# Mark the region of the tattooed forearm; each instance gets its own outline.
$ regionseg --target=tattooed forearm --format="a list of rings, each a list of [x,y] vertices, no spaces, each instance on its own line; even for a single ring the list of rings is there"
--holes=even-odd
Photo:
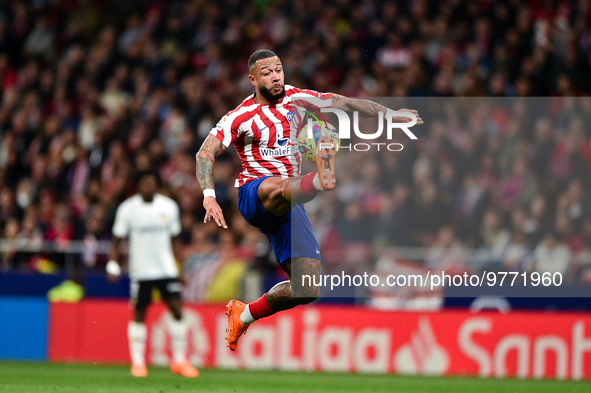
[[[214,159],[212,155],[207,154],[198,154],[197,157],[196,178],[202,190],[210,189],[214,189],[213,174],[213,165]]]
[[[214,188],[213,175],[213,166],[215,159],[221,155],[227,148],[216,138],[210,135],[209,135],[204,142],[196,156],[196,178],[202,190]]]
[[[378,113],[381,112],[385,114],[388,108],[385,107],[375,102],[367,100],[351,98],[336,94],[332,94],[332,107],[338,109],[345,110],[343,111],[350,112],[357,111],[361,117],[374,117],[378,116]]]

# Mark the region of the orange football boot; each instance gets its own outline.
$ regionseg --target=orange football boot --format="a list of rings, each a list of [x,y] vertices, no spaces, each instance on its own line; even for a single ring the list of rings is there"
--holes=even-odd
[[[135,377],[146,377],[148,374],[146,366],[142,364],[138,365],[132,365],[131,370],[131,374]]]
[[[316,163],[317,165],[318,177],[320,185],[323,190],[332,190],[336,184],[334,161],[336,153],[335,146],[332,139],[328,135],[324,135],[319,138],[317,144]]]
[[[246,304],[236,300],[231,300],[226,306],[227,309],[226,314],[228,317],[228,326],[226,330],[227,334],[226,340],[231,351],[235,351],[237,348],[238,341],[241,336],[245,333],[248,328],[248,326],[243,325],[240,320],[240,315],[246,306]]]
[[[179,362],[171,364],[170,369],[173,374],[181,375],[188,378],[194,378],[199,376],[199,371],[194,367],[186,360],[183,362]]]

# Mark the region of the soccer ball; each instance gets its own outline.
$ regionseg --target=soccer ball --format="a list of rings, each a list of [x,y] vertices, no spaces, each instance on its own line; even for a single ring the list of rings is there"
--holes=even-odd
[[[335,146],[335,154],[337,153],[340,142],[338,131],[332,124],[314,120],[311,123],[313,138],[308,138],[308,123],[300,130],[297,138],[299,150],[306,161],[315,162],[317,143],[321,136],[326,135],[332,138],[332,140]]]

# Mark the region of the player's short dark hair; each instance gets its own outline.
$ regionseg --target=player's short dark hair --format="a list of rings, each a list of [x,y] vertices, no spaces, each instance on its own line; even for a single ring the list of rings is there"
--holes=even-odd
[[[161,184],[161,180],[159,174],[156,170],[151,169],[147,169],[138,172],[135,177],[136,183],[137,185],[141,182],[143,178],[150,176],[154,177],[159,185]]]
[[[250,57],[248,61],[248,66],[249,70],[255,65],[256,61],[272,57],[276,57],[277,55],[273,51],[265,49],[261,49],[256,51],[250,56]]]

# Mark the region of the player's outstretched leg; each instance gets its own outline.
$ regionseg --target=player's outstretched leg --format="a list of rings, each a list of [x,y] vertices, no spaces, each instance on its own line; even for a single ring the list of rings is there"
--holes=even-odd
[[[288,178],[272,177],[265,178],[261,183],[258,189],[258,195],[261,202],[266,211],[275,216],[279,217],[289,213],[293,205],[306,203],[312,200],[321,191],[330,191],[336,186],[335,165],[335,159],[336,151],[334,142],[330,137],[325,135],[320,138],[317,145],[316,161],[317,167],[317,172],[313,172],[302,176]]]
[[[272,315],[277,312],[290,309],[297,306],[310,303],[317,299],[320,293],[320,288],[312,283],[318,282],[318,277],[314,281],[312,277],[320,275],[320,260],[312,258],[293,258],[293,265],[291,259],[284,262],[283,269],[293,282],[285,281],[277,284],[268,292],[254,302],[247,304],[232,299],[227,305],[228,324],[226,337],[230,350],[235,351],[240,337],[245,334],[250,324],[256,320]],[[307,282],[301,278],[305,275],[309,275],[312,279]],[[292,297],[292,288],[297,291]]]

